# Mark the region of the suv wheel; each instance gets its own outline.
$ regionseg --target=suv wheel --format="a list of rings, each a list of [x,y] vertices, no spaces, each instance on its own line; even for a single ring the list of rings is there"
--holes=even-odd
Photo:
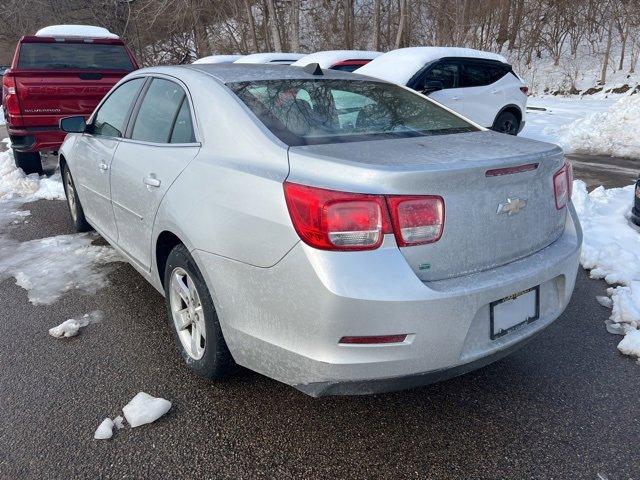
[[[13,154],[16,167],[20,168],[28,175],[34,173],[43,174],[41,158],[39,152],[20,152],[14,151]]]
[[[519,131],[520,122],[514,114],[510,112],[506,111],[499,114],[497,118],[496,118],[492,127],[492,130],[502,133],[513,135],[517,135]]]
[[[225,342],[211,296],[200,272],[188,250],[181,244],[172,249],[167,260],[164,275],[165,298],[169,320],[175,339],[182,356],[189,367],[200,376],[210,379],[222,379],[235,369],[236,365]]]
[[[75,231],[80,232],[84,232],[92,230],[92,228],[86,220],[85,215],[76,191],[74,182],[69,168],[66,165],[62,167],[63,183],[65,194],[66,196],[70,214]]]

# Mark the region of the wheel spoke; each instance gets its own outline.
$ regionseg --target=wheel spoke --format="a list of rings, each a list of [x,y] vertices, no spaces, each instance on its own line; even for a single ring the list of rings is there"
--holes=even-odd
[[[191,338],[191,352],[194,356],[198,355],[198,352],[200,344],[200,335],[199,330],[196,323],[192,323]]]
[[[177,330],[185,330],[188,326],[192,324],[192,319],[190,318],[188,308],[186,308],[175,312],[176,324]]]
[[[194,299],[198,297],[198,294],[195,285],[192,280],[190,276],[186,276],[186,285],[191,298],[195,298]]]
[[[190,301],[189,290],[187,286],[184,282],[182,277],[178,276],[173,284],[174,289],[181,298],[185,304],[185,305],[189,305]]]

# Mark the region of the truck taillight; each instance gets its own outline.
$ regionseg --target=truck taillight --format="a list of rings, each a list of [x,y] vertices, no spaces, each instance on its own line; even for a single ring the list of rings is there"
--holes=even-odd
[[[559,210],[565,207],[571,198],[572,192],[573,174],[571,162],[566,161],[564,165],[554,174],[553,181],[556,208]]]
[[[441,237],[444,226],[444,200],[439,196],[390,196],[342,192],[284,182],[284,192],[287,205],[294,228],[303,241],[314,248],[339,251],[370,250],[378,248],[382,243],[384,234],[394,233],[399,247],[435,242]]]
[[[9,74],[5,74],[3,77],[2,93],[3,103],[3,107],[8,115],[21,115],[20,107],[18,99],[16,90],[15,79],[13,75]]]

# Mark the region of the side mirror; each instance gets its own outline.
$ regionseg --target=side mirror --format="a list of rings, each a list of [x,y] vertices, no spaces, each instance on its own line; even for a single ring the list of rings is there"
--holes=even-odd
[[[444,88],[443,82],[438,80],[429,80],[425,82],[425,83],[423,91],[424,94],[428,94],[436,91],[443,90]]]
[[[87,126],[85,120],[83,116],[74,116],[70,117],[64,118],[59,121],[59,126],[62,131],[69,133],[83,133],[87,130]]]

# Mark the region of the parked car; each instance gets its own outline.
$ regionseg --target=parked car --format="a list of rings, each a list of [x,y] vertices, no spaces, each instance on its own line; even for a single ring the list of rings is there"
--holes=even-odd
[[[499,132],[516,135],[521,131],[525,124],[525,116],[528,88],[516,74],[503,56],[493,53],[464,48],[436,47],[415,47],[395,50],[381,55],[366,65],[356,70],[357,73],[374,77],[400,84],[419,91],[481,125]]]
[[[352,73],[285,66],[222,64],[148,68],[128,75],[104,99],[86,124],[83,116],[62,119],[61,128],[69,133],[60,151],[60,161],[71,217],[78,232],[94,228],[125,257],[166,299],[169,322],[187,366],[206,378],[219,379],[241,365],[293,386],[311,395],[357,394],[406,388],[459,374],[505,356],[553,322],[565,309],[574,288],[582,235],[570,198],[571,170],[558,146],[487,131],[409,89]],[[348,108],[336,109],[336,95]]]
[[[381,52],[371,51],[349,50],[332,50],[330,51],[322,51],[313,53],[305,56],[293,63],[292,66],[305,66],[314,63],[318,63],[321,68],[352,72],[371,61],[373,59],[381,55]]]
[[[289,65],[296,61],[304,56],[303,54],[293,53],[285,53],[278,52],[274,53],[257,53],[243,56],[243,57],[235,61],[234,63],[261,64],[274,64]]]
[[[200,64],[204,63],[207,64],[228,63],[232,63],[239,59],[243,57],[243,55],[211,55],[195,60],[192,64]]]
[[[16,165],[28,174],[42,171],[40,152],[57,152],[66,134],[57,127],[61,117],[72,115],[82,115],[88,118],[104,95],[126,74],[138,68],[135,58],[123,42],[113,34],[102,28],[76,25],[50,26],[37,32],[35,36],[23,36],[18,43],[11,67],[4,73],[2,93],[5,117]]]
[[[636,225],[640,226],[640,176],[636,182],[635,189],[634,201],[633,206],[631,212],[631,221]]]

